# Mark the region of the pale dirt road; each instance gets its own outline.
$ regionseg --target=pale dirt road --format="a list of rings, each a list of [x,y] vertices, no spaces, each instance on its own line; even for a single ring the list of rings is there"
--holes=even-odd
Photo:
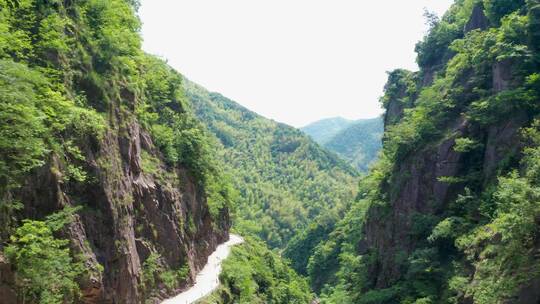
[[[229,255],[232,246],[240,244],[244,242],[243,238],[237,235],[231,234],[229,241],[226,242],[218,246],[216,250],[209,256],[207,263],[197,276],[195,283],[192,287],[174,297],[162,302],[162,304],[190,304],[199,300],[213,292],[219,285],[219,275],[221,272],[222,266],[222,262]]]

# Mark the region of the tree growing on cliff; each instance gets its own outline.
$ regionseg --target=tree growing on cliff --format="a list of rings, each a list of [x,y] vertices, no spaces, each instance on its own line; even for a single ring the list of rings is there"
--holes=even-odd
[[[46,221],[25,220],[11,237],[11,242],[5,249],[6,256],[16,268],[16,287],[22,292],[18,293],[22,298],[23,303],[59,304],[72,301],[78,296],[79,288],[75,280],[82,273],[82,264],[73,260],[68,247],[69,240],[58,239],[52,233],[62,228],[67,222],[74,209],[69,208],[62,212],[49,216]]]

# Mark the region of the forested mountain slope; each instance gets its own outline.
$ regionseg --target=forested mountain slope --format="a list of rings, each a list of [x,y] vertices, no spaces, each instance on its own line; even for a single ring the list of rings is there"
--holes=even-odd
[[[333,117],[335,118],[330,118],[319,120],[301,128],[300,129],[307,134],[314,140],[321,145],[323,145],[333,138],[337,134],[342,131],[356,122],[357,121],[347,119],[340,117]]]
[[[331,151],[336,153],[356,169],[362,172],[366,171],[371,163],[375,160],[382,146],[383,118],[379,118],[354,120],[348,120],[338,117],[317,121],[301,129],[321,145]]]
[[[135,14],[137,1],[119,0],[51,1],[23,0],[0,0],[0,303],[155,303],[187,286],[219,242],[226,240],[230,226],[229,211],[234,211],[236,228],[248,241],[234,250],[230,260],[225,262],[221,289],[208,300],[212,303],[309,303],[312,298],[307,282],[290,268],[280,255],[290,258],[292,268],[306,276],[322,303],[356,304],[501,303],[540,303],[540,0],[457,0],[442,19],[429,16],[430,30],[417,46],[419,71],[396,70],[390,73],[382,101],[385,108],[383,144],[379,159],[357,186],[356,170],[296,129],[262,117],[185,79],[162,61],[141,51],[140,24]],[[318,136],[352,162],[361,158],[351,142],[368,134],[345,121],[335,120]]]
[[[382,118],[375,118],[373,119],[359,120],[339,132],[324,144],[324,147],[336,153],[360,171],[365,172],[377,157],[378,153],[382,147],[383,122]]]
[[[307,280],[296,273],[275,250],[269,250],[266,244],[256,238],[248,237],[245,243],[232,249],[231,255],[223,264],[223,270],[220,276],[221,285],[217,291],[197,304],[234,304],[238,303],[247,304],[264,304],[268,303],[279,304],[308,304],[312,303],[314,296],[311,291]]]
[[[539,1],[471,0],[458,0],[441,20],[430,18],[431,30],[417,46],[419,72],[399,70],[390,73],[383,102],[386,112],[382,155],[377,164],[360,184],[358,200],[326,240],[318,245],[307,267],[313,287],[322,294],[322,303],[538,303],[540,299],[539,283],[540,179],[540,7]]]
[[[213,159],[211,142],[195,117],[188,113],[182,91],[182,77],[163,62],[141,52],[140,25],[132,1],[114,0],[60,1],[0,0],[0,303],[140,303],[156,301],[189,284],[214,248],[228,237],[229,225],[230,185],[224,182],[218,162]]]
[[[342,210],[352,201],[356,188],[356,171],[333,154],[326,151],[297,129],[273,121],[260,116],[217,93],[212,93],[185,79],[184,84],[186,93],[197,116],[218,139],[221,146],[220,158],[231,174],[233,183],[240,193],[236,210],[236,228],[246,234],[256,234],[272,247],[284,247],[291,238],[308,226],[315,218],[332,210],[336,212]]]

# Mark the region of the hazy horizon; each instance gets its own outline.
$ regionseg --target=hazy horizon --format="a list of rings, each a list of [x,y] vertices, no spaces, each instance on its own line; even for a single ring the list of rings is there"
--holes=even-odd
[[[143,25],[144,51],[161,56],[188,78],[212,91],[217,92],[268,118],[300,128],[317,120],[338,117],[355,120],[376,117],[383,113],[378,100],[382,94],[388,71],[398,68],[416,70],[414,46],[423,36],[428,28],[423,19],[424,7],[440,15],[454,2],[450,0],[422,0],[400,1],[384,0],[373,3],[363,3],[351,0],[298,0],[294,1],[278,0],[270,2],[255,0],[232,0],[228,1],[208,0],[143,0],[139,13]]]

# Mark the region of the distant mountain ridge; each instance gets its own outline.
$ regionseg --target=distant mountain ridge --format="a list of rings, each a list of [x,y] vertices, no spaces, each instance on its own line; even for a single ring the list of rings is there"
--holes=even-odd
[[[333,138],[336,135],[343,130],[352,125],[357,121],[351,120],[340,117],[334,117],[325,119],[324,119],[311,123],[304,127],[299,128],[315,140],[319,144],[323,145]]]
[[[382,146],[383,123],[383,119],[380,117],[370,119],[350,120],[340,117],[335,117],[317,121],[306,126],[300,129],[320,144],[331,151],[336,153],[360,171],[367,171],[368,167],[376,158],[378,153]]]
[[[289,240],[321,214],[333,209],[341,210],[344,204],[349,202],[354,198],[357,179],[357,171],[345,161],[334,153],[323,148],[303,132],[290,126],[262,117],[220,94],[211,92],[186,79],[183,83],[187,97],[191,104],[194,113],[215,137],[223,147],[216,150],[218,157],[231,174],[235,188],[239,190],[236,227],[242,235],[255,234],[272,247],[284,248]]]

